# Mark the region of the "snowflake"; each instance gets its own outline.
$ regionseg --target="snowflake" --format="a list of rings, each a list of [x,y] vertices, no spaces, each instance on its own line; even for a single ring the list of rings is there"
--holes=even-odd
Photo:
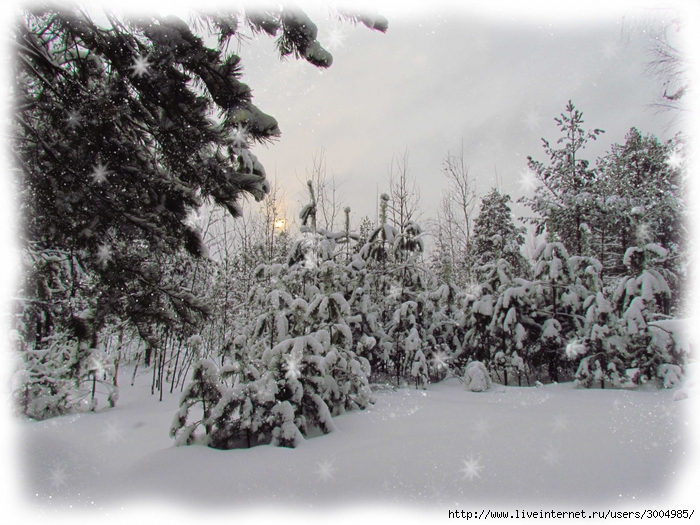
[[[324,40],[324,42],[327,43],[327,48],[332,51],[333,50],[344,47],[345,34],[342,26],[335,26],[328,32],[328,36]]]
[[[324,460],[324,461],[318,464],[318,468],[316,472],[318,476],[318,481],[320,482],[333,480],[335,469],[333,465],[333,461]]]
[[[467,294],[472,295],[477,295],[478,290],[481,285],[477,282],[470,281],[465,284],[464,290]]]
[[[429,497],[437,504],[442,504],[440,503],[444,500],[444,496],[443,491],[434,484],[432,484],[430,488],[431,488],[431,493]]]
[[[122,434],[123,430],[120,426],[113,422],[108,424],[104,431],[102,432],[102,436],[104,436],[109,443],[114,443],[118,442],[122,440]]]
[[[538,109],[531,108],[527,112],[523,121],[525,123],[527,130],[534,131],[540,128],[542,117]]]
[[[275,385],[274,382],[267,381],[261,391],[262,397],[266,399],[270,399],[274,400],[274,397],[276,393]]]
[[[78,112],[76,111],[72,111],[68,113],[68,117],[65,119],[69,128],[74,128],[80,125],[80,116]]]
[[[66,481],[68,477],[64,467],[60,466],[56,466],[51,469],[49,475],[49,479],[51,483],[54,488],[59,488],[65,485]]]
[[[135,76],[142,77],[145,73],[145,75],[149,75],[151,73],[147,69],[152,65],[148,60],[148,58],[141,55],[135,59],[133,65],[129,68],[133,70],[132,77]]]
[[[473,49],[482,53],[486,53],[486,52],[490,51],[491,44],[488,38],[482,33],[477,33],[479,34],[472,35],[473,40],[471,45]]]
[[[286,379],[297,379],[301,374],[300,369],[299,371],[300,360],[299,356],[295,355],[285,356],[286,363],[285,367],[287,371],[285,375]]]
[[[186,217],[183,221],[183,223],[191,228],[196,230],[200,228],[202,223],[202,219],[198,210],[190,209]]]
[[[108,263],[112,260],[112,254],[113,254],[111,246],[107,244],[103,244],[98,247],[96,258],[98,262],[102,267],[106,267]]]
[[[666,419],[669,423],[674,423],[678,416],[676,412],[669,407],[663,405],[659,407],[660,416],[662,419]]]
[[[473,481],[475,477],[476,479],[481,477],[479,473],[484,467],[480,463],[478,458],[474,459],[471,455],[468,460],[463,460],[464,465],[461,471],[465,480]]]
[[[444,351],[438,350],[433,356],[431,360],[432,366],[440,370],[447,368],[447,357]]]
[[[554,420],[551,425],[554,429],[554,430],[558,432],[562,432],[568,430],[569,421],[567,415],[559,415],[555,416]]]
[[[586,352],[586,346],[575,339],[572,339],[566,346],[565,352],[567,357],[573,359],[582,354]]]
[[[317,251],[313,241],[307,238],[303,240],[302,250],[304,257],[304,267],[311,270],[317,268]]]
[[[476,435],[482,438],[489,436],[489,430],[490,426],[486,420],[480,419],[474,426],[474,430]]]
[[[603,44],[601,52],[602,58],[606,60],[610,60],[615,57],[616,57],[619,51],[620,47],[618,42],[614,41],[607,41]]]
[[[231,132],[231,140],[234,147],[243,148],[248,148],[249,134],[245,126],[238,124]]]
[[[670,168],[675,169],[680,169],[684,160],[682,154],[674,150],[669,155],[665,162]]]
[[[104,378],[105,367],[104,366],[100,359],[93,356],[89,358],[88,370],[93,372],[96,377]]]
[[[538,185],[537,174],[529,167],[520,172],[520,179],[519,184],[523,190],[527,191],[531,191],[535,189]]]
[[[559,449],[554,447],[550,445],[544,454],[543,458],[548,465],[552,466],[559,463],[560,455]]]
[[[103,165],[100,161],[94,168],[90,175],[93,180],[93,182],[98,184],[106,181],[107,176],[109,172],[106,165]]]
[[[635,234],[637,239],[639,243],[646,244],[652,240],[652,235],[650,226],[646,223],[642,223],[637,226]]]

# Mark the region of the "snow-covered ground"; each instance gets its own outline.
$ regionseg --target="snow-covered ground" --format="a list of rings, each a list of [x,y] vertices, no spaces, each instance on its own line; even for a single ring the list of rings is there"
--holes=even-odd
[[[125,367],[120,374],[121,396],[116,408],[35,422],[14,422],[17,507],[23,516],[74,521],[76,516],[124,518],[136,509],[139,516],[171,514],[175,518],[198,516],[208,512],[265,517],[279,516],[350,516],[360,510],[409,520],[446,518],[448,509],[522,509],[589,510],[663,508],[693,508],[690,499],[679,507],[687,491],[688,465],[695,451],[691,421],[697,397],[694,390],[644,388],[633,391],[576,388],[571,383],[528,388],[493,386],[485,393],[468,392],[455,378],[422,390],[377,391],[375,404],[363,412],[349,413],[334,419],[338,431],[305,441],[295,450],[266,446],[243,450],[220,451],[201,446],[175,447],[167,432],[177,407],[179,393],[165,394],[162,402],[150,394],[150,375],[139,376],[134,387],[129,386],[131,370]]]

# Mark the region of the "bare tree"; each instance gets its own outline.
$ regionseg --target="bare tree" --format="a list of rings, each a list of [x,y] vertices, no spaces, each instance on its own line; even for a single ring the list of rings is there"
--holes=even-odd
[[[316,219],[318,227],[329,231],[335,231],[336,226],[341,227],[342,223],[341,221],[340,212],[344,207],[344,198],[340,191],[340,184],[336,183],[335,176],[331,173],[328,177],[325,151],[322,147],[312,158],[312,168],[306,172],[307,180],[311,181],[314,189],[316,206]]]
[[[464,251],[468,252],[469,248],[472,225],[471,217],[477,202],[474,179],[470,176],[469,169],[464,160],[464,150],[462,145],[459,155],[454,155],[448,152],[443,163],[443,172],[448,180],[448,195],[450,199],[450,203],[455,209],[454,216],[458,216],[461,221],[456,221],[456,231],[463,244]]]
[[[415,179],[409,175],[408,163],[409,157],[408,150],[405,150],[403,154],[399,157],[394,155],[388,170],[388,178],[390,199],[390,203],[388,208],[389,212],[390,220],[400,233],[403,233],[409,222],[418,220],[420,213],[420,192]]]
[[[687,106],[688,92],[692,87],[690,80],[690,65],[682,47],[684,26],[680,10],[672,7],[659,7],[648,11],[646,16],[633,16],[623,17],[621,27],[621,40],[626,44],[635,34],[649,40],[649,44],[646,73],[660,82],[654,101],[649,104],[660,112],[670,111],[674,115],[669,125],[678,122],[689,110]]]
[[[448,181],[448,189],[443,195],[434,228],[436,243],[437,253],[441,260],[437,261],[442,270],[443,278],[448,278],[457,284],[465,285],[471,280],[471,252],[470,239],[472,227],[472,216],[477,200],[475,190],[475,182],[464,159],[463,145],[458,155],[448,152],[443,162],[442,170]]]
[[[275,259],[275,239],[285,232],[287,227],[285,196],[276,179],[275,179],[271,186],[270,191],[264,202],[264,206],[262,210],[262,217],[265,230],[265,244],[270,263]]]
[[[660,81],[664,93],[659,93],[657,101],[652,105],[663,111],[672,110],[683,114],[687,109],[685,104],[687,97],[685,97],[690,86],[688,78],[689,66],[685,57],[676,42],[682,27],[679,21],[675,21],[655,33],[651,45],[651,58],[647,67],[647,72]]]
[[[431,228],[435,244],[432,254],[433,266],[434,271],[445,281],[463,285],[466,280],[459,277],[459,270],[456,266],[456,261],[460,259],[459,252],[463,244],[455,226],[459,223],[455,214],[455,209],[450,195],[444,191],[437,212],[437,217],[431,221]]]
[[[265,200],[248,209],[241,209],[240,216],[234,219],[227,211],[216,208],[207,209],[201,215],[202,236],[209,249],[209,263],[214,267],[206,266],[203,270],[211,269],[212,275],[200,278],[196,267],[193,278],[193,286],[197,284],[212,306],[212,312],[206,324],[200,328],[202,355],[224,356],[222,351],[230,341],[242,318],[241,312],[248,303],[248,297],[255,283],[254,270],[262,262],[276,262],[286,255],[284,248],[279,246],[285,234],[286,222],[284,196],[276,181],[271,184],[270,192]],[[190,352],[180,359],[179,348],[176,360],[189,365],[193,356]]]

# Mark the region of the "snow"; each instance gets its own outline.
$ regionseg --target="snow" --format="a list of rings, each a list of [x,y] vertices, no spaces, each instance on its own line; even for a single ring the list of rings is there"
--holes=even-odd
[[[464,378],[465,384],[467,389],[472,392],[485,392],[491,385],[491,381],[486,368],[484,364],[478,361],[472,361],[466,368]]]
[[[586,346],[575,340],[571,340],[566,346],[565,352],[567,357],[574,360],[577,356],[585,354],[586,350]]]
[[[690,336],[692,332],[692,325],[693,321],[689,319],[669,319],[667,320],[659,320],[649,323],[653,335],[659,340],[658,344],[665,346],[666,342],[664,337],[671,337],[675,340],[677,345],[689,354],[691,353]]]
[[[543,339],[555,338],[559,338],[561,327],[560,323],[555,319],[548,319],[544,322],[541,337]]]
[[[652,503],[663,509],[663,502],[674,494],[674,483],[686,466],[692,436],[688,431],[690,399],[673,400],[678,389],[599,390],[575,388],[572,383],[545,385],[538,388],[493,386],[483,393],[471,393],[455,378],[429,386],[427,390],[404,389],[375,391],[376,403],[363,411],[349,412],[332,420],[336,430],[328,435],[301,441],[296,450],[264,445],[250,449],[222,451],[197,445],[176,447],[167,433],[180,393],[164,394],[162,403],[150,394],[150,373],[139,374],[134,387],[127,386],[133,369],[125,365],[120,372],[121,399],[116,408],[55,418],[41,422],[12,421],[18,455],[16,479],[21,480],[21,503],[25,513],[74,518],[80,509],[95,509],[116,519],[143,505],[159,505],[166,511],[176,511],[181,519],[189,513],[223,512],[230,518],[249,512],[265,517],[279,509],[288,512],[354,511],[378,506],[398,513],[413,509],[411,517],[426,515],[444,518],[447,509],[479,508],[534,509],[551,506],[562,511],[572,507],[638,509]],[[290,424],[280,432],[280,439],[300,439]],[[280,405],[280,418],[290,417]]]

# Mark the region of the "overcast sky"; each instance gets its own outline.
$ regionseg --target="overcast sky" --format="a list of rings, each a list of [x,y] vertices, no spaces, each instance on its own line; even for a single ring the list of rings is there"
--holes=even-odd
[[[554,120],[570,100],[583,112],[586,126],[607,132],[586,153],[591,162],[623,138],[632,126],[667,140],[685,125],[669,124],[673,115],[650,108],[660,91],[660,82],[646,72],[650,56],[650,31],[667,26],[675,41],[682,42],[683,35],[697,33],[697,1],[664,2],[673,8],[659,8],[660,2],[567,2],[564,8],[560,2],[462,2],[393,2],[379,0],[371,4],[390,22],[386,35],[349,22],[339,23],[323,2],[298,2],[319,28],[319,41],[335,56],[332,67],[322,71],[303,60],[280,60],[271,37],[259,36],[233,50],[241,54],[245,81],[252,89],[256,106],[277,119],[283,136],[273,144],[253,147],[271,179],[277,179],[287,196],[287,218],[293,221],[306,200],[305,185],[314,157],[324,150],[328,176],[334,176],[346,204],[351,206],[353,229],[365,214],[374,220],[377,194],[388,190],[387,175],[393,157],[408,154],[408,170],[420,189],[423,218],[434,217],[447,181],[440,169],[446,154],[463,152],[480,196],[496,186],[514,199],[533,191],[523,179],[528,154],[545,161],[541,138],[555,142],[559,135]],[[169,2],[122,0],[118,7],[155,9],[189,18],[189,9],[231,8],[230,1],[217,4],[208,1],[176,0]],[[515,217],[527,214],[528,209],[513,205]]]
[[[282,60],[275,55],[273,38],[258,37],[238,50],[243,59],[244,80],[252,87],[255,105],[278,120],[283,136],[271,146],[255,146],[254,151],[264,165],[270,178],[277,178],[288,195],[288,218],[293,218],[305,200],[305,182],[314,156],[324,149],[328,174],[336,177],[347,205],[351,206],[354,227],[365,214],[374,219],[376,194],[387,190],[387,173],[393,157],[408,152],[410,174],[416,180],[421,192],[421,206],[426,218],[434,215],[447,181],[440,169],[447,152],[458,153],[463,146],[465,161],[476,181],[479,196],[496,186],[514,198],[533,192],[522,180],[528,154],[545,161],[541,138],[555,142],[559,135],[553,119],[563,111],[569,99],[584,113],[585,127],[605,129],[605,134],[586,153],[592,162],[624,137],[631,126],[665,139],[673,136],[683,125],[669,125],[673,115],[650,108],[659,92],[659,82],[646,72],[650,56],[650,31],[667,24],[676,41],[677,22],[681,22],[680,36],[688,32],[688,13],[670,9],[635,7],[626,2],[564,9],[537,2],[526,8],[505,7],[472,9],[447,2],[431,2],[431,9],[380,2],[377,10],[390,21],[387,34],[335,21],[322,4],[301,4],[319,28],[319,42],[333,53],[334,63],[328,70],[319,70],[304,61]],[[514,207],[517,216],[527,211],[520,207]]]

